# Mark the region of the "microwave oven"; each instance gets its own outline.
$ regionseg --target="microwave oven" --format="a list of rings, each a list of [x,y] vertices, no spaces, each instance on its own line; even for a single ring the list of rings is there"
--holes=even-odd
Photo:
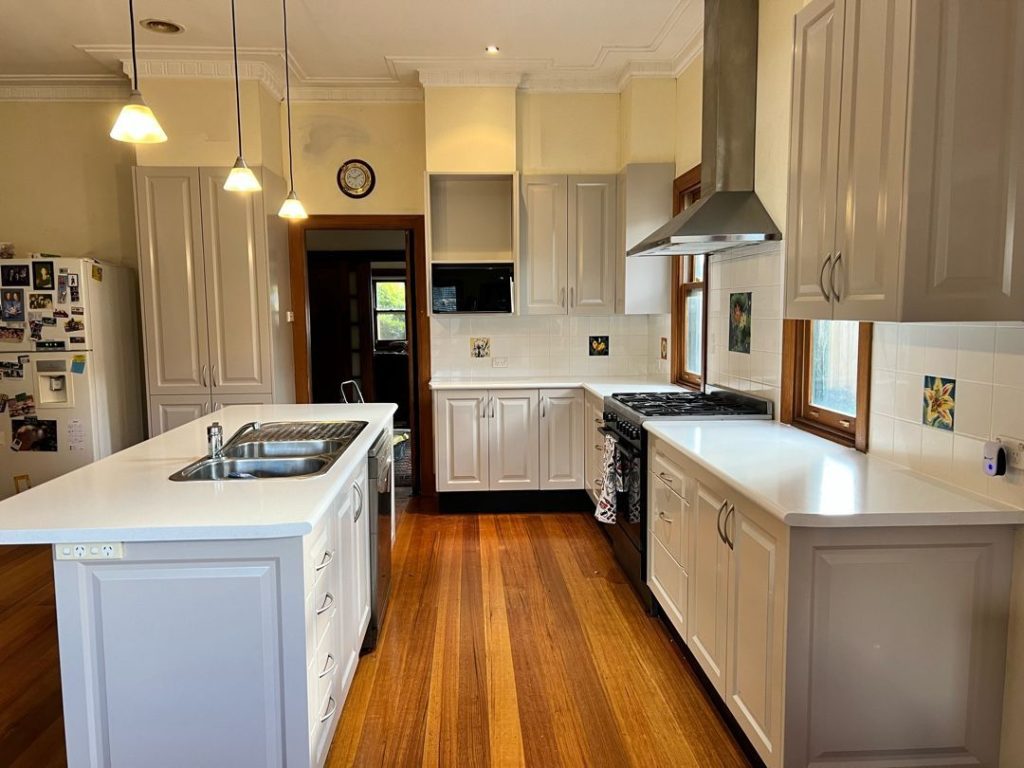
[[[501,263],[464,264],[436,263],[432,265],[432,313],[437,314],[461,314],[474,313],[511,314],[514,310],[514,263]]]

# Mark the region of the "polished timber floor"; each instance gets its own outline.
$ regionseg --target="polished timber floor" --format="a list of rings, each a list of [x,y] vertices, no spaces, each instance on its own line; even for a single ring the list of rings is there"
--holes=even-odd
[[[437,515],[428,501],[412,500],[402,517],[395,553],[394,592],[378,650],[362,658],[328,761],[328,766],[641,766],[711,768],[748,765],[662,623],[645,615],[616,566],[594,522],[580,514]],[[48,547],[0,547],[0,766],[58,766],[65,765],[50,553]]]

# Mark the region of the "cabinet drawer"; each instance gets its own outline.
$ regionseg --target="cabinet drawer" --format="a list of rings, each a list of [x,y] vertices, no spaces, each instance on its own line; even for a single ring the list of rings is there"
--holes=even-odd
[[[315,685],[310,689],[316,691],[316,702],[322,703],[334,685],[339,667],[339,661],[336,648],[337,644],[338,622],[332,622],[319,645],[313,667]]]
[[[656,477],[651,477],[649,484],[651,491],[651,504],[650,527],[655,537],[667,550],[677,563],[684,567],[688,565],[686,561],[685,544],[687,540],[688,505],[684,499],[673,491],[667,483]]]
[[[685,474],[678,463],[658,446],[656,446],[652,466],[652,473],[678,495],[689,500]]]
[[[652,535],[649,539],[650,543],[648,583],[662,607],[682,637],[686,637],[687,628],[685,624],[687,613],[688,585],[688,577],[685,569],[678,564],[663,545]]]

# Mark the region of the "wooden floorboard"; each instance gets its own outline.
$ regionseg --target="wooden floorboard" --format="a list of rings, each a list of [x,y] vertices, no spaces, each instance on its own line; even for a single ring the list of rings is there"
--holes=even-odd
[[[737,768],[748,764],[664,626],[644,613],[593,521],[578,513],[439,515],[429,500],[414,499],[401,517],[394,556],[393,595],[377,651],[362,658],[327,763],[333,768],[352,766],[539,766]],[[0,768],[58,768],[66,765],[64,745],[50,547],[0,546]]]

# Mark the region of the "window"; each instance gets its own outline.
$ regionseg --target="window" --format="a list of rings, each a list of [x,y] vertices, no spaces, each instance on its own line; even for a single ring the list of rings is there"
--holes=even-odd
[[[842,321],[815,320],[811,321],[787,321],[784,336],[784,368],[782,420],[827,438],[863,450],[867,450],[867,420],[870,370],[871,324]]]
[[[701,387],[704,379],[705,333],[707,314],[705,277],[706,255],[683,255],[674,258],[673,277],[674,294],[672,298],[672,380],[679,385],[697,388]],[[676,178],[674,185],[674,213],[677,214],[700,199],[700,165]]]
[[[375,280],[373,284],[373,295],[375,322],[374,326],[375,338],[378,346],[384,343],[403,341],[407,340],[406,317],[406,284],[405,280],[386,279],[388,280]]]

